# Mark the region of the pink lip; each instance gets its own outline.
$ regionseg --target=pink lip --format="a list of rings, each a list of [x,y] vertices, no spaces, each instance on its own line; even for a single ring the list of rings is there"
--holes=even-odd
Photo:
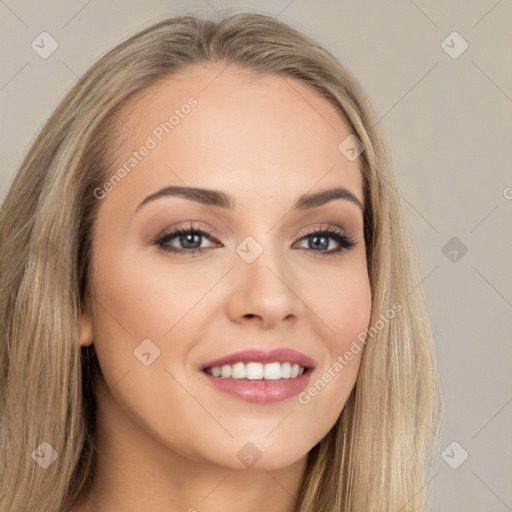
[[[277,362],[283,363],[288,362],[298,365],[305,368],[315,368],[315,363],[311,358],[301,353],[291,349],[283,348],[265,351],[258,349],[254,349],[237,352],[221,358],[219,358],[202,365],[199,370],[226,365],[231,365],[241,361],[245,363],[252,362],[268,363]]]
[[[314,361],[306,355],[291,349],[282,348],[269,351],[255,349],[242,351],[214,360],[202,365],[200,369],[209,382],[218,389],[243,401],[261,404],[275,403],[289,398],[300,393],[307,385],[315,365]],[[239,362],[259,362],[263,364],[275,362],[297,364],[306,369],[300,377],[275,380],[255,380],[214,377],[203,371],[207,368],[219,367],[225,365],[231,365]]]

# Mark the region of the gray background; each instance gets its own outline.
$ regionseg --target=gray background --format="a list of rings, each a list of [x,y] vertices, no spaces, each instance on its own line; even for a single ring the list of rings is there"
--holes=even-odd
[[[0,190],[2,200],[21,160],[41,126],[61,98],[95,60],[126,37],[167,16],[195,12],[211,16],[218,12],[259,11],[274,15],[316,39],[339,58],[360,80],[376,108],[388,141],[433,318],[446,412],[436,475],[429,485],[434,511],[512,511],[512,371],[512,235],[511,224],[512,202],[512,60],[511,0],[458,2],[408,0],[381,2],[283,0],[279,1],[100,1],[96,0],[43,2],[0,0],[0,33],[2,64],[0,72],[1,152]],[[43,31],[49,32],[59,45],[53,54],[44,60],[30,46]],[[447,54],[461,49],[461,40],[447,37],[455,30],[470,45],[457,59]],[[461,465],[465,449],[470,455]],[[461,243],[469,249],[463,254]]]

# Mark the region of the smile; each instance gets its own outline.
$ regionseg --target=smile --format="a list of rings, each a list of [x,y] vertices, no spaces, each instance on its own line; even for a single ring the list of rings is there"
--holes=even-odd
[[[301,393],[307,386],[316,365],[315,361],[307,355],[288,348],[282,348],[266,351],[257,348],[231,354],[205,363],[199,368],[200,372],[215,389],[242,401],[258,404],[269,404],[287,400]]]

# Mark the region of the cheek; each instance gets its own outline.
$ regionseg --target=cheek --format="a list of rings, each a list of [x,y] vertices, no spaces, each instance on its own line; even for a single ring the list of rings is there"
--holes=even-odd
[[[205,313],[205,304],[202,300],[219,277],[205,266],[194,271],[186,270],[187,265],[173,264],[166,261],[166,255],[157,255],[133,250],[115,251],[115,244],[110,245],[104,244],[96,255],[93,278],[95,284],[94,317],[94,343],[103,374],[109,386],[113,386],[130,371],[130,376],[122,382],[135,380],[141,370],[158,369],[167,379],[164,384],[168,385],[169,376],[162,370],[178,371],[196,341],[195,333]],[[151,364],[147,367],[142,364],[140,357],[150,351]],[[141,390],[145,384],[140,383]]]
[[[150,430],[153,436],[168,445],[177,448],[183,445],[182,452],[191,455],[193,443],[195,414],[200,425],[212,420],[192,399],[183,377],[178,370],[180,365],[185,360],[193,338],[187,335],[189,325],[185,325],[189,317],[193,317],[191,310],[205,292],[205,287],[185,279],[179,269],[166,273],[171,284],[167,285],[162,268],[156,265],[145,265],[143,257],[132,258],[120,254],[114,265],[110,262],[106,251],[100,255],[104,259],[97,264],[95,273],[96,293],[94,302],[94,344],[104,379],[116,402],[106,402],[105,411],[109,420],[128,425],[133,421],[142,430],[133,435],[140,436],[141,432]],[[149,365],[143,362],[145,353],[149,353]],[[180,422],[170,423],[171,418],[181,418]],[[120,410],[124,411],[123,416],[116,416]],[[173,343],[173,339],[180,339],[181,343]],[[107,400],[110,393],[101,394]]]
[[[109,258],[109,250],[106,245],[98,256],[94,270],[95,293],[93,302],[94,310],[94,344],[105,380],[111,387],[129,372],[138,372],[141,367],[145,367],[137,357],[148,351],[139,352],[143,347],[150,348],[152,358],[158,356],[149,368],[163,361],[166,357],[164,341],[169,339],[168,333],[184,314],[184,295],[170,292],[171,286],[166,288],[161,276],[155,276],[156,272],[150,265],[145,265],[141,258],[134,258],[126,254],[117,253],[115,258]]]
[[[99,333],[119,333],[119,337],[136,344],[146,338],[161,340],[168,339],[169,333],[186,315],[208,290],[209,284],[202,277],[200,273],[183,272],[178,264],[172,269],[153,255],[136,254],[129,251],[125,254],[116,255],[115,264],[108,260],[108,252],[104,251],[98,261],[97,271],[95,275],[97,304],[96,319]]]
[[[343,377],[339,380],[346,386],[350,386],[354,384],[358,373],[360,362],[364,349],[364,341],[365,331],[369,326],[372,309],[372,299],[370,283],[366,272],[352,274],[348,276],[331,291],[330,311],[331,327],[334,332],[328,339],[327,346],[331,356],[331,362],[330,366],[331,372],[337,375],[343,373]],[[343,369],[333,367],[334,361],[341,361]]]
[[[322,284],[317,286],[315,291],[311,297],[311,304],[317,305],[315,311],[325,328],[324,340],[333,357],[343,353],[346,349],[357,336],[368,327],[371,318],[372,300],[370,283],[366,269],[361,267],[347,270],[322,280]]]
[[[364,347],[361,335],[369,325],[371,314],[371,289],[367,273],[361,269],[361,272],[352,272],[324,281],[324,285],[317,288],[316,297],[312,298],[319,307],[315,312],[321,318],[322,332],[327,356],[323,361],[321,368],[317,368],[307,388],[298,398],[306,417],[318,418],[314,425],[312,434],[319,440],[334,424],[339,416],[356,382]]]

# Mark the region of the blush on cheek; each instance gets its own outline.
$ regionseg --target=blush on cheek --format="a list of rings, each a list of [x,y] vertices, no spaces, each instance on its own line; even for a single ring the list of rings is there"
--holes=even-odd
[[[350,344],[369,324],[371,316],[372,302],[371,290],[367,279],[360,279],[351,281],[347,280],[342,284],[337,283],[335,289],[331,288],[331,292],[328,295],[328,301],[324,298],[323,302],[326,307],[322,310],[321,317],[330,329],[332,335],[333,331],[338,344]],[[322,303],[317,300],[316,304]]]

